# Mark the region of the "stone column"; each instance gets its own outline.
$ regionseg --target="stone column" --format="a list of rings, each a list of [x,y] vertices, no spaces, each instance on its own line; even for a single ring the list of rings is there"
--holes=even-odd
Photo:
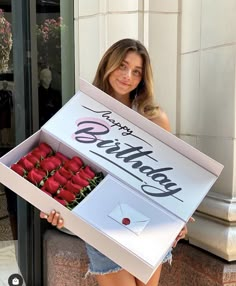
[[[176,134],[181,138],[224,165],[225,167],[220,177],[200,206],[195,214],[196,222],[189,224],[189,242],[229,261],[236,260],[236,225],[236,203],[235,174],[234,170],[236,161],[235,155],[235,118],[236,112],[235,97],[236,93],[235,86],[236,71],[235,67],[236,51],[236,2],[232,0],[225,1],[221,0],[182,0],[181,27],[180,83],[179,127]]]

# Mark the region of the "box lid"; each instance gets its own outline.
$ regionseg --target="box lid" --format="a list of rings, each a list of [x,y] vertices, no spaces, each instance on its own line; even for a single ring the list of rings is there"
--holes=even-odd
[[[93,161],[100,168],[138,191],[140,195],[168,210],[178,217],[187,222],[190,217],[212,186],[222,171],[223,165],[217,162],[168,132],[106,94],[87,82],[80,79],[80,89],[41,129],[49,133],[88,159]]]

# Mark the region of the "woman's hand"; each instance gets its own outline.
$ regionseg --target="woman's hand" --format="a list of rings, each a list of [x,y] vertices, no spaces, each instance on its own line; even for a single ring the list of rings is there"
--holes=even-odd
[[[173,245],[171,246],[174,248],[175,248],[179,240],[185,238],[186,235],[188,231],[187,230],[187,226],[185,225],[180,232],[175,240]],[[189,220],[189,222],[194,222],[195,220],[192,216]]]
[[[59,213],[54,210],[52,210],[49,215],[46,214],[42,212],[40,212],[40,218],[45,219],[54,226],[55,226],[60,229],[61,228],[64,226],[64,221],[62,217],[60,215],[60,213]]]

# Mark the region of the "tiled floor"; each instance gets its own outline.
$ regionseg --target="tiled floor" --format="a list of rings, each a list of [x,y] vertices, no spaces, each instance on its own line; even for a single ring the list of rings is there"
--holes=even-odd
[[[18,266],[16,258],[17,246],[17,241],[14,241],[13,238],[11,230],[10,223],[8,215],[6,203],[6,199],[4,191],[0,187],[0,286],[9,286],[8,279],[10,275],[15,274],[20,272]]]
[[[20,273],[17,262],[16,257],[17,241],[0,241],[0,286],[9,286],[8,279],[12,274],[20,274]]]
[[[6,199],[5,193],[3,190],[2,185],[0,185],[0,241],[14,240],[13,239],[10,224],[10,223],[8,215]]]

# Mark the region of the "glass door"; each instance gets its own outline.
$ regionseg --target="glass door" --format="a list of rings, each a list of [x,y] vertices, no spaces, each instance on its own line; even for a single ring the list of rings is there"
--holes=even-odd
[[[9,0],[4,0],[0,2],[0,157],[9,151],[15,146],[18,139],[16,132],[17,128],[21,126],[19,133],[24,137],[26,133],[26,129],[24,123],[25,117],[27,112],[24,107],[25,105],[22,97],[16,96],[15,87],[15,79],[13,57],[13,17],[11,1]],[[0,186],[0,259],[2,263],[4,260],[5,268],[0,268],[0,285],[8,285],[10,275],[20,273],[17,261],[18,253],[18,249],[17,210],[17,196],[10,190],[1,185]],[[19,107],[22,111],[20,125],[15,126],[16,118],[19,119]]]
[[[73,1],[61,0],[19,0],[15,1],[1,0],[0,7],[0,42],[1,38],[1,17],[4,17],[4,35],[7,45],[3,48],[0,44],[0,157],[20,143],[36,131],[52,116],[57,112],[60,108],[74,93],[74,60]],[[0,185],[0,197],[5,197],[5,215],[8,220],[9,237],[3,237],[0,232],[0,241],[14,241],[16,259],[20,269],[20,273],[24,278],[26,285],[41,285],[44,280],[42,263],[43,235],[46,229],[50,227],[47,222],[40,220],[39,211],[14,193]],[[1,109],[1,94],[8,94],[2,98],[8,98],[8,114],[3,113],[7,108]],[[2,61],[4,52],[6,60]]]

